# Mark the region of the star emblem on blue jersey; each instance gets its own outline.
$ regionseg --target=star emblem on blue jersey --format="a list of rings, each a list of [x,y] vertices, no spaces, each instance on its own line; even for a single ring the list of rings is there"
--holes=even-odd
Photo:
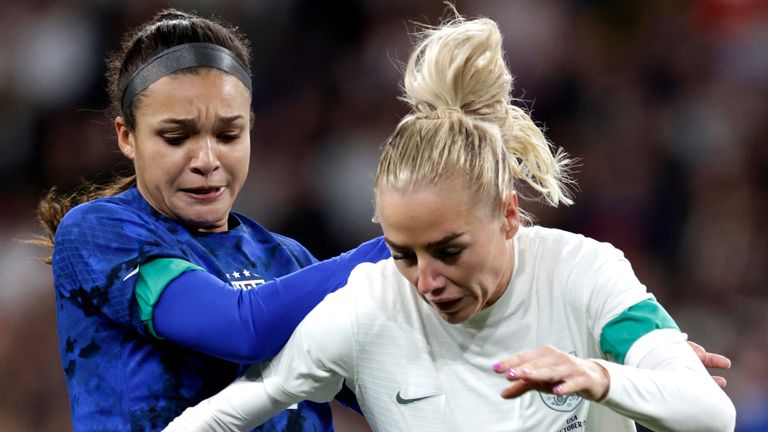
[[[229,279],[232,286],[239,289],[251,289],[265,282],[265,280],[255,273],[247,269],[243,269],[240,271],[236,270],[226,274],[227,278]]]

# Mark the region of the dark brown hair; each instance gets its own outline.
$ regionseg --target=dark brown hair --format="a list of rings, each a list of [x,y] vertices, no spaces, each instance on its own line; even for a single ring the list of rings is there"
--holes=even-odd
[[[136,129],[135,109],[141,101],[141,93],[135,97],[124,113],[121,107],[122,94],[134,72],[146,62],[161,52],[178,45],[200,42],[215,44],[230,50],[249,70],[250,66],[250,54],[248,41],[235,27],[213,18],[206,18],[173,9],[168,9],[160,12],[147,22],[126,35],[119,50],[108,58],[107,63],[108,90],[112,115],[122,117],[129,130]],[[135,183],[135,174],[114,177],[107,185],[85,184],[74,193],[60,194],[54,186],[38,204],[37,217],[46,233],[29,242],[53,249],[55,233],[62,218],[73,207],[97,198],[115,195],[132,187]],[[195,68],[182,70],[175,73],[196,73]],[[43,262],[50,264],[52,257],[42,258]]]

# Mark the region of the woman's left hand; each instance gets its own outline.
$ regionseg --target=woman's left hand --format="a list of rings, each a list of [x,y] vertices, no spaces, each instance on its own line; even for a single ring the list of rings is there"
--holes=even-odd
[[[729,358],[719,354],[707,352],[702,346],[689,340],[688,343],[697,355],[706,368],[710,368],[726,370],[731,368],[731,361]],[[720,388],[724,389],[728,383],[725,377],[712,375],[713,379]]]
[[[578,358],[548,345],[541,348],[516,354],[504,360],[497,363],[493,366],[494,371],[505,376],[512,384],[501,393],[502,398],[508,399],[517,397],[531,390],[561,395],[575,393],[589,400],[600,401],[607,395],[610,385],[610,378],[608,372],[598,363],[592,360]]]

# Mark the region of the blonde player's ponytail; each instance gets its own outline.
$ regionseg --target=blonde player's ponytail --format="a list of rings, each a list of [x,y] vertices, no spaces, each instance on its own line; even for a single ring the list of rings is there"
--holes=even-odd
[[[385,146],[377,175],[376,187],[411,188],[426,184],[435,184],[448,174],[461,173],[476,190],[477,196],[495,206],[499,206],[507,194],[514,190],[515,180],[523,181],[536,191],[544,201],[553,206],[572,203],[567,186],[569,182],[568,167],[571,162],[562,150],[554,151],[541,130],[524,110],[512,104],[510,95],[513,80],[503,57],[502,38],[496,23],[489,19],[466,20],[459,17],[438,27],[428,28],[418,35],[419,39],[406,65],[403,99],[411,105],[413,111],[403,119]]]

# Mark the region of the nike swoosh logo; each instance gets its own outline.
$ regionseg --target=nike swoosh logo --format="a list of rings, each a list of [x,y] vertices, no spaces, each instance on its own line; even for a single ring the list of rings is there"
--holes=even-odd
[[[414,398],[404,398],[401,396],[399,390],[396,396],[396,400],[398,404],[405,405],[411,404],[416,402],[436,396],[437,396],[437,394]]]

